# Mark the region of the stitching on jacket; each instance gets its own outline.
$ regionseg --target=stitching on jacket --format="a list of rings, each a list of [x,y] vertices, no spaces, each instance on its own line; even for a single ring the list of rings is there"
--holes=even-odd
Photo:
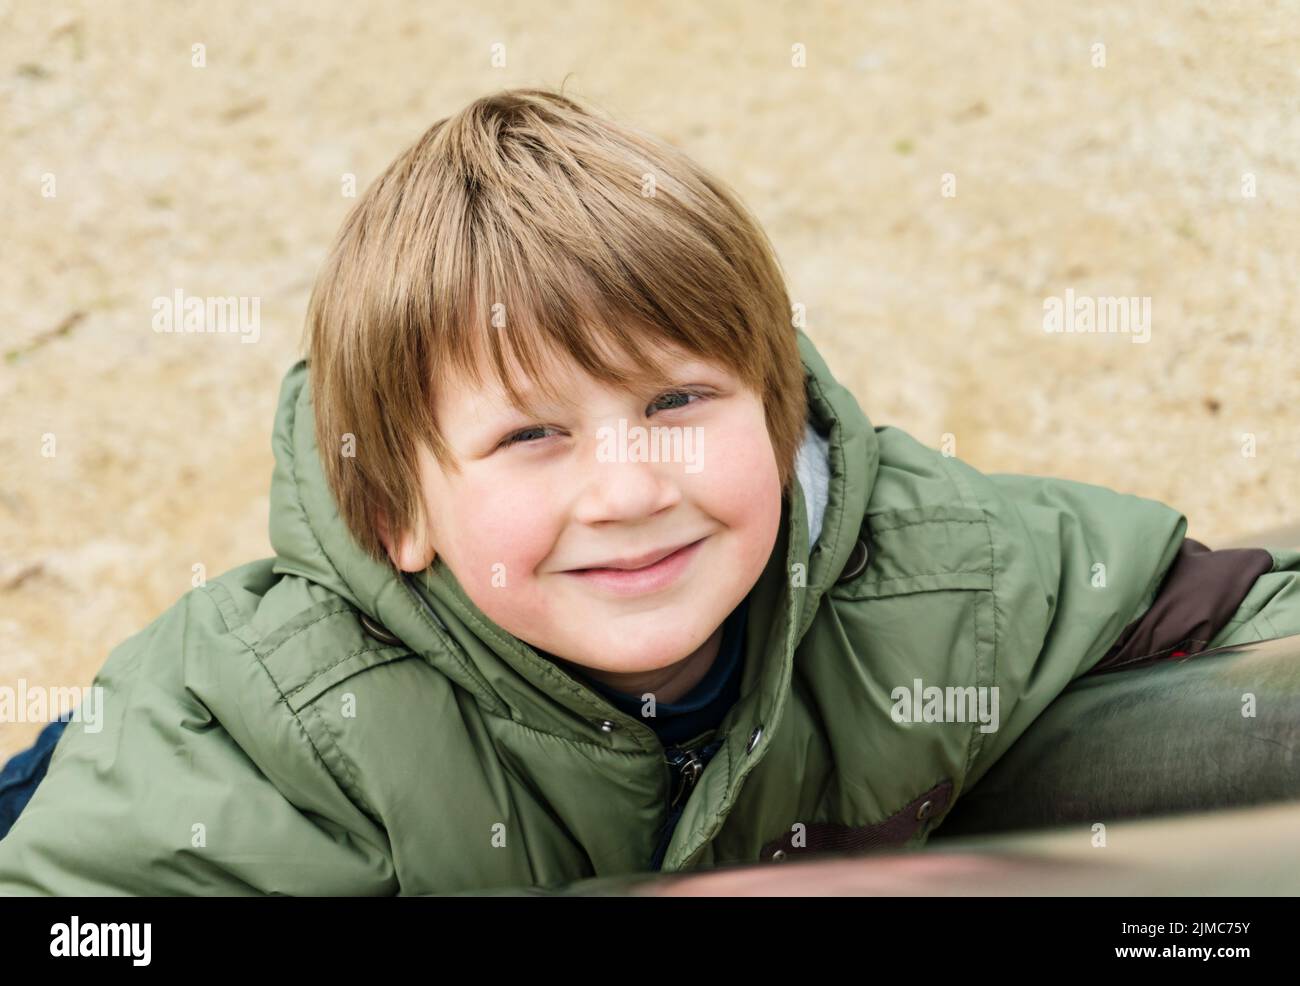
[[[941,570],[908,574],[908,575],[876,580],[865,580],[863,585],[881,585],[892,582],[907,581],[918,578],[937,576],[981,574],[994,575],[994,568],[976,568],[971,569]]]
[[[274,677],[254,648],[250,646],[240,638],[236,637],[249,653],[266,676],[273,690],[280,698],[280,702],[290,717],[298,726],[307,741],[321,768],[353,805],[373,819],[373,810],[359,795],[350,790],[351,785],[346,782],[333,771],[322,754],[311,732],[306,726],[297,712],[293,710]],[[231,628],[220,606],[217,606],[218,613],[229,632]],[[385,854],[396,879],[396,871],[390,851]],[[297,809],[297,805],[290,801],[280,788],[272,782],[282,797]],[[380,831],[387,832],[381,824]],[[340,824],[336,818],[330,820]],[[210,601],[216,602],[209,596]],[[340,759],[344,759],[340,753]]]
[[[935,524],[935,525],[968,524],[974,525],[987,524],[987,519],[983,516],[976,518],[963,519],[957,518],[926,518],[906,521],[892,525],[878,523],[873,516],[869,515],[868,520],[874,533],[890,532],[914,526]]]
[[[501,716],[502,719],[518,729],[562,743],[591,748],[605,755],[614,755],[623,757],[633,760],[652,751],[630,751],[614,749],[597,741],[571,737],[543,730],[512,717]]]
[[[310,516],[303,504],[300,493],[301,483],[299,456],[297,451],[296,432],[298,406],[306,390],[307,377],[304,373],[304,380],[299,385],[298,392],[290,403],[288,427],[290,451],[292,455],[293,496],[303,520],[335,577],[341,582],[346,583],[326,549],[323,541],[312,523]]]
[[[340,747],[337,736],[330,728],[328,722],[314,703],[307,707],[314,721],[318,723],[322,731],[328,739],[333,751],[338,757],[347,776],[346,782],[340,781],[340,785],[348,795],[371,819],[380,829],[386,831],[386,827],[380,815],[362,794],[355,766]]]
[[[989,687],[997,687],[998,679],[1000,650],[999,645],[999,617],[1001,609],[998,590],[996,545],[992,533],[992,523],[987,507],[967,485],[964,478],[959,479],[947,457],[940,456],[940,462],[964,501],[973,501],[973,505],[981,514],[988,546],[990,565],[988,572],[990,580],[989,597],[992,612],[991,623],[992,636]],[[984,734],[978,731],[979,723],[971,722],[971,740],[962,777],[954,779],[954,789],[950,804],[964,787],[966,779],[974,768],[984,750]],[[979,648],[977,624],[975,645],[977,682],[978,676]]]
[[[268,650],[264,651],[263,656],[268,658],[274,655],[283,646],[296,636],[315,624],[338,614],[351,611],[352,607],[345,603],[338,608],[333,609],[301,626]],[[263,637],[259,639],[263,642],[267,638]]]
[[[961,506],[978,512],[978,518],[931,517],[905,521],[893,526],[872,524],[872,531],[886,532],[920,524],[983,524],[988,549],[989,567],[951,572],[924,573],[923,575],[988,574],[990,582],[989,588],[970,590],[989,593],[992,635],[989,679],[990,685],[997,686],[998,678],[1000,602],[998,592],[996,549],[992,533],[992,522],[987,508],[964,477],[957,472],[949,458],[911,439],[914,443],[923,448],[937,461],[940,472],[955,492]],[[978,732],[978,723],[972,721],[963,776],[953,779],[953,799],[965,786],[965,782],[983,750],[983,734]],[[979,650],[977,606],[971,609],[976,681],[979,682]],[[914,579],[917,574],[864,583],[879,586],[891,582]]]
[[[980,640],[979,611],[982,599],[987,598],[990,615],[989,621],[993,639],[990,645],[990,687],[997,687],[997,596],[994,587],[987,590],[980,590],[981,596],[971,608],[972,634],[974,655],[974,670],[977,687],[979,686]],[[985,734],[980,731],[978,719],[971,722],[969,741],[962,774],[959,778],[953,778],[954,788],[952,800],[965,788],[965,782],[984,750]],[[987,597],[982,596],[986,591]]]
[[[967,752],[964,760],[962,777],[958,779],[958,786],[964,786],[964,779],[969,773],[978,753],[983,747],[983,736],[977,728],[978,722],[978,716],[976,716],[969,733],[967,743]],[[973,655],[973,676],[978,687],[979,681],[979,634],[978,611],[979,602],[978,597],[970,608],[971,635]]]
[[[417,612],[419,617],[443,646],[443,652],[452,661],[460,667],[472,690],[489,709],[492,713],[504,718],[513,719],[506,704],[500,699],[484,684],[480,682],[480,674],[468,661],[462,660],[458,646],[437,620],[431,619],[428,610],[429,604],[420,597],[417,591],[406,578],[401,578],[398,582]]]
[[[1285,635],[1278,631],[1277,627],[1272,622],[1268,615],[1261,612],[1259,616],[1262,621],[1267,624],[1274,638],[1280,637]]]
[[[262,661],[270,659],[293,638],[315,624],[342,613],[351,613],[355,610],[344,602],[339,608],[331,610],[303,625],[268,650],[258,647],[267,638],[252,634],[255,643],[245,639],[245,635],[236,633],[229,620],[223,606],[217,604],[227,629]],[[308,686],[317,678],[353,658],[366,653],[388,650],[399,650],[414,653],[403,645],[385,645],[377,647],[366,647],[353,652],[325,667],[321,668],[287,692],[280,692],[286,698],[293,696]],[[218,582],[213,581],[202,588],[211,595],[214,588],[221,588],[225,595],[229,600],[228,590]],[[239,630],[248,627],[247,620],[238,624]],[[360,668],[359,672],[369,668]]]
[[[293,696],[307,687],[316,679],[350,660],[363,654],[387,651],[395,651],[404,652],[408,656],[414,656],[409,648],[399,645],[384,645],[372,647],[363,647],[318,670],[308,678],[283,695],[287,698]],[[369,667],[358,668],[358,673],[369,669]]]
[[[993,568],[990,575],[990,603],[992,610],[992,638],[990,680],[990,687],[996,686],[998,681],[998,666],[1000,654],[998,642],[998,617],[999,605],[997,588],[998,584],[996,574],[996,550],[990,524],[986,523],[986,531]],[[957,780],[956,786],[958,790],[965,787],[965,778],[974,767],[978,754],[983,751],[983,733],[979,733],[976,743],[978,750],[966,765],[967,773]],[[977,725],[972,723],[972,736],[978,731]]]
[[[252,651],[260,639],[240,616],[228,589],[218,581],[206,582],[200,589],[217,609],[228,632]]]

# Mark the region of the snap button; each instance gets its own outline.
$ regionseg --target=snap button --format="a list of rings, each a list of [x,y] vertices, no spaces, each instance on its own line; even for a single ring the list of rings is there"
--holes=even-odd
[[[760,725],[754,729],[749,738],[746,749],[747,754],[752,752],[762,734],[762,726]]]
[[[601,730],[606,733],[609,733],[613,731],[616,725],[612,720],[602,720],[600,724]]]
[[[869,553],[865,539],[859,537],[852,550],[844,570],[838,578],[836,583],[842,583],[858,576],[863,572],[867,564]]]
[[[786,860],[786,852],[782,849],[776,849],[771,855],[770,860],[774,862],[780,862]]]
[[[391,644],[402,644],[402,640],[382,625],[373,620],[363,612],[358,615],[362,626],[370,636],[384,643]]]
[[[927,800],[917,808],[916,816],[918,820],[924,820],[931,815],[933,808],[933,801]]]

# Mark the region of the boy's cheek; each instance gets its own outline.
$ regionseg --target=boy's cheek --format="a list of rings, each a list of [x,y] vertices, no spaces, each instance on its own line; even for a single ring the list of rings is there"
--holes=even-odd
[[[524,581],[532,577],[549,555],[555,542],[552,526],[545,516],[529,511],[524,504],[513,501],[506,510],[500,511],[491,508],[462,515],[460,541],[464,558],[470,571],[468,580],[484,591],[501,593],[520,588]]]
[[[537,627],[545,623],[547,609],[536,579],[532,575],[529,561],[519,554],[517,546],[497,552],[484,545],[485,549],[465,560],[466,573],[457,572],[457,577],[467,595],[489,620],[512,635],[527,639],[532,637]]]
[[[738,479],[747,479],[754,483],[769,473],[775,478],[777,471],[774,453],[760,405],[725,420],[701,428],[698,436],[692,444],[701,477],[717,480],[722,477],[733,483]]]
[[[718,442],[698,481],[721,519],[735,522],[737,526],[760,525],[775,510],[779,512],[780,495],[778,470],[770,444],[747,441],[728,444]]]

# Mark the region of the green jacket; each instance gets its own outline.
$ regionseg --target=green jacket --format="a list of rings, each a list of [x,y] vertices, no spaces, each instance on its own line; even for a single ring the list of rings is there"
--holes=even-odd
[[[71,725],[56,748],[48,775],[0,848],[0,892],[74,894],[423,894],[562,885],[648,870],[667,819],[671,772],[654,732],[487,620],[439,561],[421,575],[401,578],[363,554],[341,522],[319,463],[304,361],[284,379],[275,425],[270,531],[276,556],[242,565],[189,592],[148,626],[113,649],[93,683],[103,688],[103,727],[96,733]],[[883,845],[917,846],[1058,694],[1097,663],[1129,622],[1146,610],[1185,537],[1183,514],[1158,502],[1068,480],[985,474],[890,427],[875,428],[801,332],[812,426],[826,438],[828,485],[810,501],[802,483],[792,484],[775,549],[750,598],[741,698],[717,730],[723,744],[694,785],[665,851],[664,872]],[[952,704],[936,722],[924,688],[997,690],[996,722]]]

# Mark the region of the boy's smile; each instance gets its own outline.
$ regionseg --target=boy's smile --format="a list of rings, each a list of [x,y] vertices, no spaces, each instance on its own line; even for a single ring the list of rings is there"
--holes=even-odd
[[[781,512],[779,473],[760,398],[726,369],[680,353],[668,363],[672,384],[652,393],[634,393],[605,385],[569,363],[560,372],[566,403],[542,403],[531,418],[513,409],[495,380],[474,388],[452,379],[437,388],[436,417],[460,466],[459,474],[442,468],[425,448],[420,455],[422,490],[432,527],[427,538],[407,537],[389,551],[407,571],[420,571],[439,556],[477,607],[500,627],[562,664],[570,661],[610,687],[633,694],[652,692],[658,701],[674,701],[703,676],[717,653],[722,623],[758,580],[775,543]],[[692,470],[682,454],[649,456],[624,448],[610,455],[609,437],[655,429],[693,432],[693,447],[709,449]]]
[[[636,560],[619,559],[611,563],[567,570],[566,574],[587,580],[593,587],[615,595],[640,595],[661,590],[672,584],[685,572],[706,540],[706,535],[683,546],[652,551]]]

